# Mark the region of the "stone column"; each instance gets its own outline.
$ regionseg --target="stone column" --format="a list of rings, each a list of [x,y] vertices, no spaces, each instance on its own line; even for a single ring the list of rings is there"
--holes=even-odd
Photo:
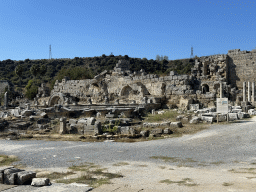
[[[251,102],[251,89],[250,82],[248,82],[248,102]]]
[[[59,134],[65,134],[67,132],[66,127],[66,119],[64,118],[60,118],[60,127]]]
[[[243,82],[243,102],[247,101],[246,100],[246,82]]]
[[[5,92],[4,97],[4,108],[7,109],[8,105],[8,94],[9,93]]]
[[[252,99],[251,97],[252,102],[254,102],[255,92],[255,82],[252,82]]]
[[[220,98],[223,98],[223,92],[222,81],[220,84]]]

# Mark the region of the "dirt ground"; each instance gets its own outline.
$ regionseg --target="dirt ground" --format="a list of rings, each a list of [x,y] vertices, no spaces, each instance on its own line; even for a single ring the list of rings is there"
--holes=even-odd
[[[105,185],[93,190],[94,192],[127,191],[141,191],[145,192],[162,191],[189,192],[228,192],[226,191],[235,192],[256,192],[256,165],[240,163],[234,167],[226,167],[223,165],[212,167],[201,167],[197,168],[189,167],[179,167],[163,164],[162,165],[145,162],[146,163],[138,162],[127,162],[128,165],[113,166],[113,165],[106,166],[109,172],[121,173],[124,177],[111,180],[115,184]]]

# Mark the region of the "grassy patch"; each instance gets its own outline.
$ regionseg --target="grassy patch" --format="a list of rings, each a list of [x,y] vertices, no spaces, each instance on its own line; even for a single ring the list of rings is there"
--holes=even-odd
[[[166,162],[178,162],[180,159],[176,157],[172,157],[162,156],[151,156],[150,158],[154,159],[158,159],[162,160]]]
[[[241,173],[252,174],[256,174],[256,168],[240,168],[238,169],[233,169],[229,170],[230,172],[235,173]]]
[[[164,161],[165,162],[169,162],[176,163],[174,162],[183,163],[197,163],[197,161],[196,161],[191,158],[187,158],[183,159],[176,157],[160,156],[153,156],[149,158],[155,159],[159,159]]]
[[[0,155],[0,166],[5,166],[10,165],[14,162],[19,161],[19,159],[15,156]]]
[[[217,161],[215,162],[211,162],[210,164],[218,165],[223,164],[225,163],[222,161]]]
[[[229,186],[233,185],[233,183],[229,183],[225,182],[221,185],[225,186]]]
[[[94,164],[95,163],[87,163],[79,165],[74,165],[68,168],[74,171],[87,171],[93,168],[99,168],[99,166]]]
[[[136,165],[139,167],[148,167],[148,165]]]
[[[149,113],[147,115],[145,118],[145,121],[149,122],[153,122],[168,121],[174,121],[176,118],[178,114],[177,111],[172,111],[168,110],[170,111],[166,111],[162,114],[157,114],[153,115]]]
[[[50,179],[51,180],[60,179],[66,176],[72,175],[76,173],[72,172],[68,172],[64,173],[62,172],[63,173],[57,172],[52,172],[54,173],[47,174],[43,174],[38,177],[41,178],[45,178],[46,177]]]
[[[68,179],[64,179],[58,180],[55,182],[62,183],[67,183],[65,184],[74,183],[80,183],[89,185],[95,188],[96,187],[97,187],[104,184],[108,184],[112,183],[109,181],[114,178],[119,178],[123,177],[121,174],[117,173],[102,172],[106,169],[102,169],[90,170],[90,168],[86,167],[87,171],[83,172],[82,176],[76,178]],[[79,170],[83,170],[80,166]],[[77,169],[77,168],[78,167],[74,168]]]
[[[196,186],[199,184],[194,183],[192,179],[188,178],[185,178],[180,181],[172,181],[168,179],[164,180],[161,180],[160,183],[173,184],[178,184],[180,186]]]
[[[112,165],[115,166],[120,166],[129,165],[129,163],[125,162],[119,162]]]

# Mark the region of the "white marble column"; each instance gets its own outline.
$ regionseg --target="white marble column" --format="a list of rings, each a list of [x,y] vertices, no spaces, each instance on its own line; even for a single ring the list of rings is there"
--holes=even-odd
[[[243,102],[247,101],[246,100],[246,82],[243,82]]]
[[[220,98],[223,98],[223,89],[222,82],[220,82]]]
[[[248,82],[248,102],[251,102],[251,89],[250,82]]]
[[[251,97],[252,102],[254,102],[255,92],[255,82],[252,82],[252,99]]]

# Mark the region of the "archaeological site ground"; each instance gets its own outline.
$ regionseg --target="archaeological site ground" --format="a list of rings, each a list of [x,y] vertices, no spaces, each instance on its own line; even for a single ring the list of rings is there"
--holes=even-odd
[[[75,183],[74,189],[78,191],[88,190],[99,191],[120,191],[130,190],[139,191],[144,188],[144,191],[168,191],[172,186],[177,191],[203,191],[203,185],[210,191],[222,191],[233,186],[236,190],[245,189],[243,185],[248,184],[246,191],[252,191],[256,185],[255,178],[254,156],[249,153],[256,140],[252,138],[248,148],[240,149],[237,143],[243,141],[242,147],[247,141],[245,137],[249,138],[254,135],[253,126],[255,126],[255,94],[256,50],[248,51],[242,51],[235,49],[225,54],[197,57],[189,73],[181,74],[171,70],[164,74],[147,73],[145,69],[134,71],[128,59],[120,59],[113,69],[103,71],[90,79],[71,79],[67,76],[60,80],[56,80],[51,88],[47,82],[42,82],[35,97],[31,100],[24,97],[13,83],[7,80],[0,80],[0,94],[2,98],[0,113],[0,166],[6,166],[0,169],[0,187],[7,185],[13,186],[20,185],[49,186],[51,181],[56,184],[56,189],[62,187],[64,192],[65,185],[55,183]],[[54,153],[44,150],[43,144],[51,150],[57,151],[63,147],[65,162],[49,160],[53,164],[45,165],[40,163],[49,157],[40,158],[35,156],[35,165],[22,154],[13,147],[13,151],[4,147],[30,145],[34,147],[31,151],[41,150],[45,154],[49,153],[58,158]],[[86,147],[86,154],[81,152],[73,154],[71,150],[67,155],[65,149],[79,144],[91,146],[90,150]],[[132,176],[130,171],[141,170],[133,174],[147,184],[146,173],[150,175],[155,174],[155,180],[151,177],[149,180],[158,184],[148,184],[140,188],[140,182]],[[214,182],[203,180],[202,176],[197,176],[197,172],[201,174],[212,174],[215,181],[223,184],[214,190]],[[114,158],[127,150],[138,150],[141,155],[127,152],[130,156],[120,156],[120,160]],[[236,153],[230,148],[231,143],[240,152],[236,158],[232,156]],[[229,156],[221,153],[218,149],[220,142]],[[239,174],[248,179],[238,186]],[[248,126],[247,135],[243,136],[242,128]],[[250,163],[249,167],[236,165],[242,162]],[[53,142],[60,142],[62,146],[55,149]],[[200,149],[205,150],[206,156],[195,156],[201,153]],[[186,148],[192,147],[196,153],[190,153]],[[28,149],[24,149],[28,157],[32,158]],[[225,170],[231,168],[221,175],[218,169]],[[175,155],[175,150],[169,149],[173,146],[179,152]],[[167,178],[170,171],[174,179]],[[101,155],[97,156],[99,150],[104,148]],[[244,149],[244,160],[240,155]],[[7,192],[15,189],[6,187]],[[186,171],[188,171],[194,179],[189,177]],[[230,129],[235,135],[228,134]],[[107,188],[102,188],[105,184],[109,184]],[[210,144],[216,151],[211,151]],[[142,147],[146,154],[144,159]],[[82,183],[87,186],[81,186],[77,183]],[[107,153],[116,154],[111,157]],[[204,170],[208,165],[211,169]],[[24,168],[18,163],[23,163]],[[215,134],[217,141],[213,139]],[[44,170],[48,168],[54,171]],[[161,150],[157,150],[157,145]],[[160,162],[164,164],[155,164]]]

